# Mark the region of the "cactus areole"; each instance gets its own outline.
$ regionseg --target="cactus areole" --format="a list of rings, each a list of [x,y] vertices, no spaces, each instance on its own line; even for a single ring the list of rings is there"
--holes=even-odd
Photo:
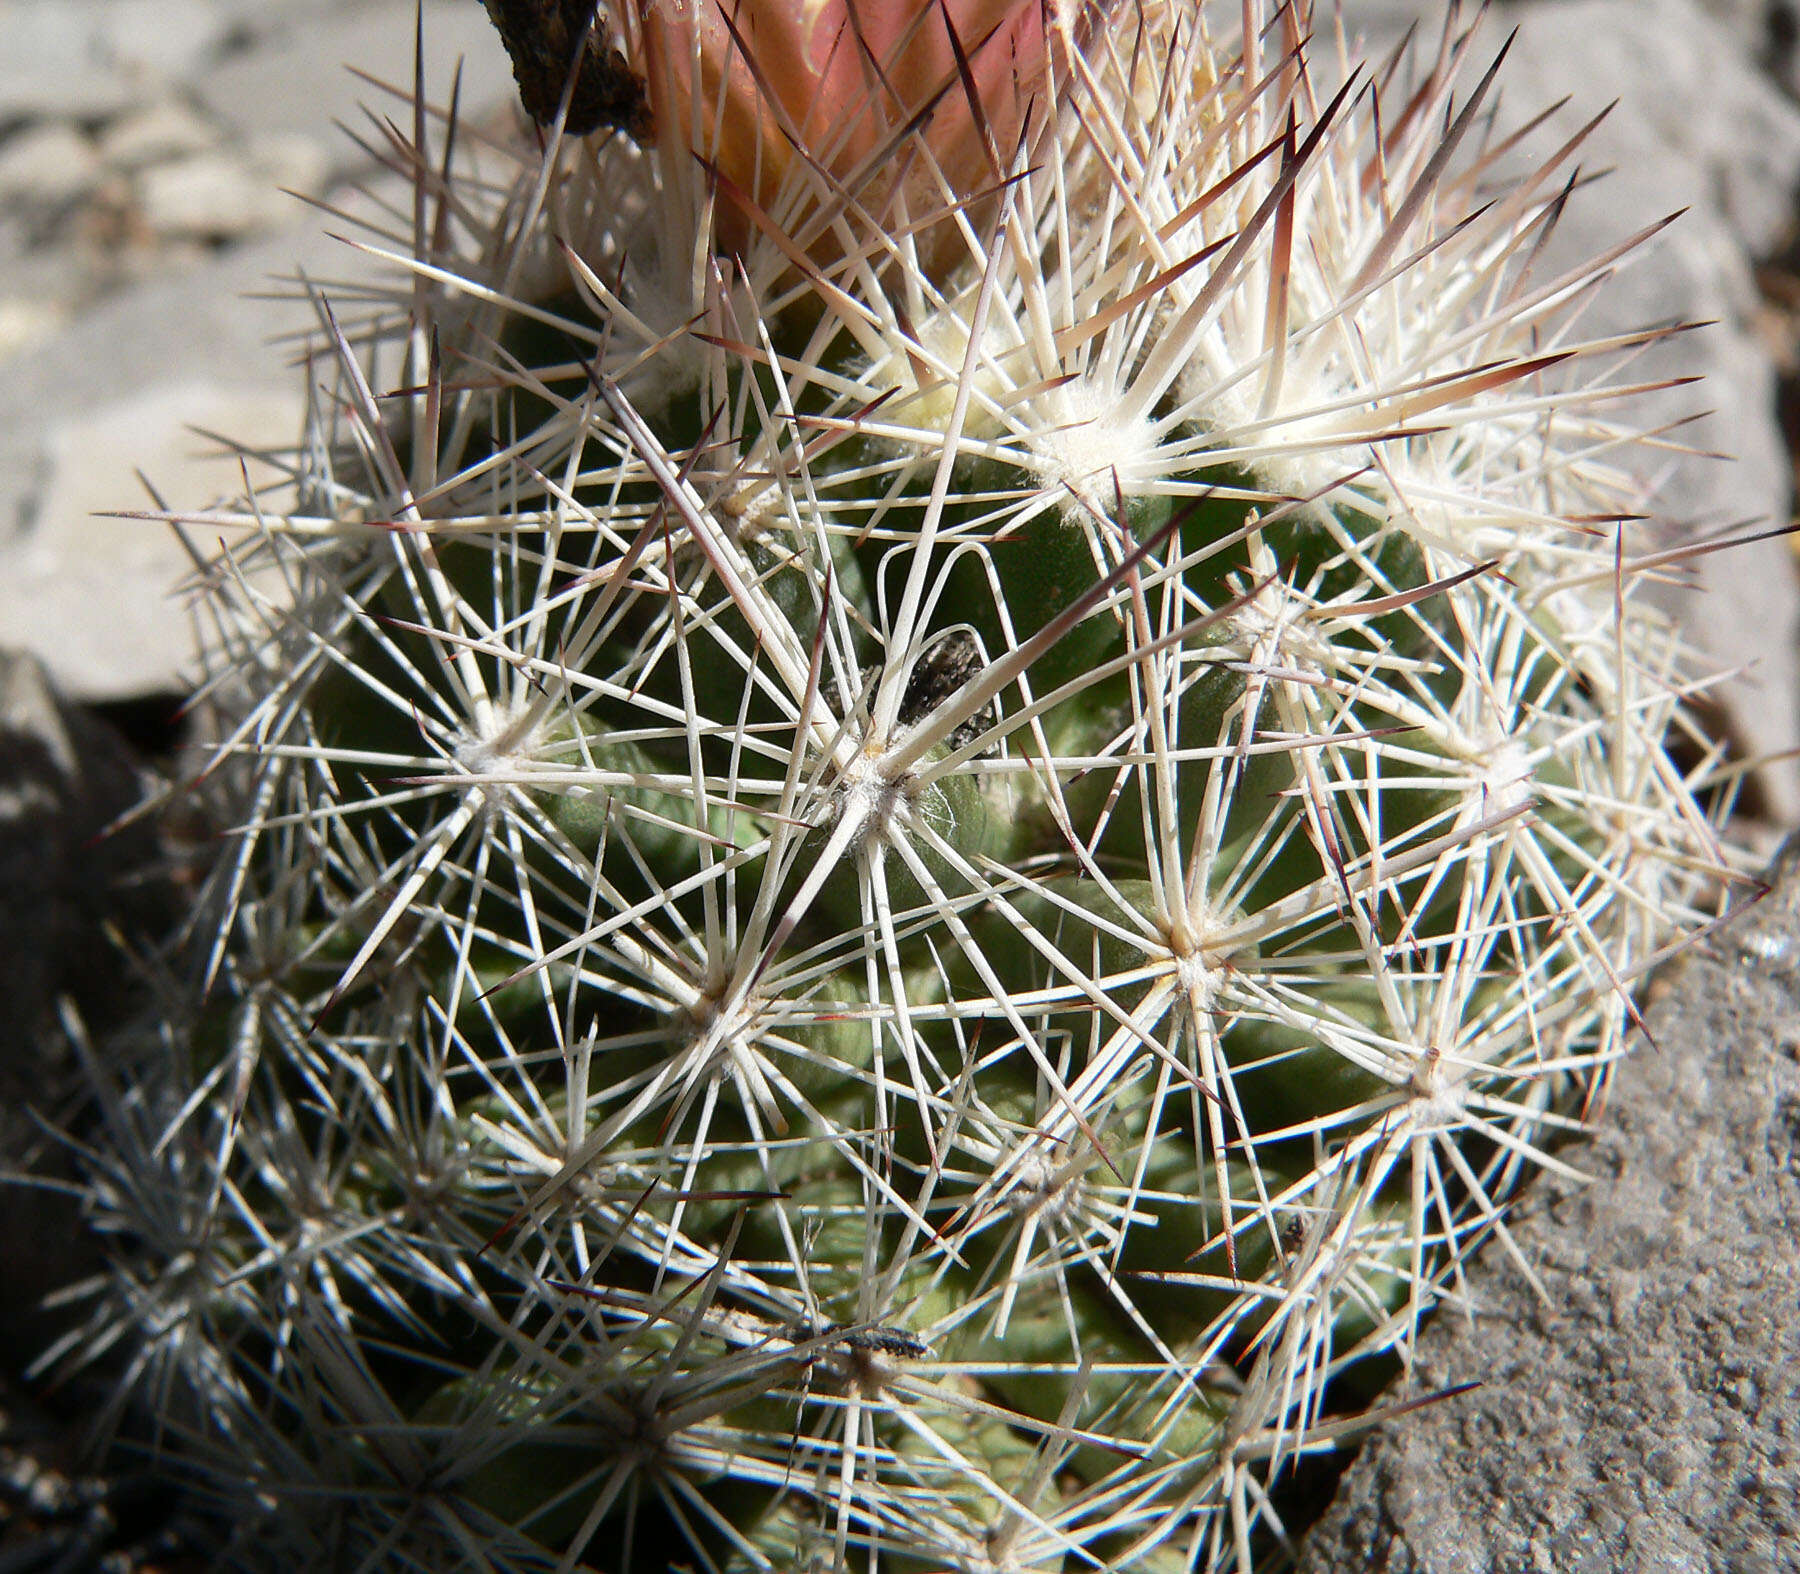
[[[120,1248],[76,1349],[128,1349],[125,1386],[233,1526],[222,1560],[260,1569],[1249,1571],[1281,1553],[1280,1487],[1297,1459],[1352,1435],[1363,1362],[1405,1360],[1418,1324],[1622,1053],[1643,971],[1697,921],[1727,859],[1664,740],[1683,726],[1681,644],[1637,590],[1647,543],[1622,471],[1636,336],[1582,337],[1578,310],[1621,253],[1569,270],[1544,243],[1571,188],[1573,140],[1515,183],[1495,183],[1492,57],[1457,14],[1395,59],[1345,60],[1302,5],[642,2],[631,10],[493,4],[536,121],[495,142],[418,103],[385,145],[414,200],[370,210],[379,285],[317,295],[313,413],[285,488],[187,521],[254,526],[207,573],[215,751],[194,787],[229,824],[166,1016],[122,1050],[90,1206]],[[605,103],[572,118],[583,72]]]

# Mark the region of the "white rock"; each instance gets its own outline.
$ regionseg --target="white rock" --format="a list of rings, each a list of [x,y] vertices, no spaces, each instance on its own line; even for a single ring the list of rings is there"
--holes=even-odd
[[[413,79],[414,7],[410,0],[327,14],[291,31],[278,19],[257,47],[223,63],[195,85],[205,110],[246,138],[285,131],[321,141],[339,170],[366,163],[366,157],[333,123],[365,136],[371,132],[364,106],[378,116],[407,115],[401,101],[378,90],[349,69],[355,67],[378,79],[409,88]],[[470,0],[423,0],[426,82],[436,102],[446,102],[454,66],[461,59],[463,113],[475,114],[514,95],[509,61],[483,7]]]
[[[284,192],[314,196],[322,194],[329,184],[332,172],[332,160],[325,144],[318,138],[295,134],[269,133],[252,139],[245,152],[249,165],[266,186]],[[282,210],[290,217],[297,217],[300,211],[290,200]]]
[[[102,170],[100,157],[88,139],[73,126],[56,120],[28,127],[0,144],[0,197],[53,205],[71,200],[93,187]]]
[[[178,689],[192,681],[193,630],[177,586],[193,565],[167,525],[106,516],[106,510],[154,507],[140,477],[152,478],[160,495],[191,505],[241,491],[237,462],[193,429],[228,430],[242,443],[275,447],[292,444],[301,418],[301,391],[287,384],[170,383],[94,408],[73,412],[47,437],[46,471],[28,538],[12,556],[0,590],[0,625],[7,640],[41,653],[63,684],[87,698],[118,697],[156,688]],[[253,464],[252,479],[269,485],[271,472]]]
[[[127,170],[192,155],[215,146],[221,140],[218,130],[176,98],[160,97],[149,105],[131,112],[106,127],[99,137],[99,154],[110,168]]]
[[[102,55],[108,64],[138,80],[188,81],[207,67],[226,37],[227,20],[214,0],[102,0],[80,7],[93,18]]]
[[[220,131],[213,145],[241,153],[242,167],[261,176],[265,185],[315,195],[367,168],[370,155],[341,128],[369,137],[369,115],[403,114],[401,103],[356,75],[352,67],[409,87],[412,80],[415,18],[412,0],[328,6],[313,0],[285,0],[240,18],[252,34],[250,45],[192,79],[192,89],[205,118]],[[510,64],[484,9],[468,0],[423,0],[428,85],[437,101],[445,102],[456,63],[462,60],[461,102],[464,115],[477,116],[514,95]],[[233,225],[225,226],[238,181],[217,164],[199,164],[178,174],[159,175],[143,195],[153,226],[163,233],[230,236],[299,217],[300,209],[290,199],[266,196],[254,202]]]
[[[224,152],[204,152],[173,162],[155,165],[138,173],[136,193],[148,226],[160,236],[233,239],[279,227],[296,216],[296,203],[281,192],[273,181],[238,157]]]
[[[94,32],[75,6],[19,0],[5,8],[4,20],[6,47],[0,50],[0,118],[29,119],[50,115],[93,118],[117,114],[129,106],[134,93],[128,78],[105,62]]]
[[[54,302],[18,297],[0,297],[0,361],[48,338],[62,326],[67,318],[67,312]]]
[[[90,308],[62,332],[10,358],[0,375],[0,641],[34,649],[70,695],[83,699],[120,698],[178,685],[194,672],[194,634],[173,588],[192,568],[172,533],[156,524],[93,518],[93,511],[150,506],[140,471],[175,508],[194,508],[242,488],[233,461],[196,458],[214,446],[189,429],[195,425],[268,445],[292,444],[299,432],[304,381],[269,340],[316,324],[304,303],[249,298],[298,266],[314,278],[357,272],[344,247],[307,227],[219,253],[184,274],[145,283]]]
[[[187,429],[190,423],[273,446],[298,438],[304,378],[271,339],[318,326],[306,305],[248,298],[271,291],[271,278],[338,279],[367,271],[356,255],[326,236],[320,216],[272,188],[316,189],[312,149],[328,148],[332,175],[367,173],[368,155],[331,127],[333,117],[364,127],[360,101],[391,115],[398,106],[343,68],[346,60],[395,81],[411,81],[413,0],[219,0],[220,14],[247,39],[246,47],[188,85],[204,119],[213,112],[213,91],[232,109],[221,126],[243,169],[255,160],[266,166],[255,194],[219,173],[212,200],[229,185],[247,204],[276,204],[288,227],[206,258],[179,277],[161,276],[88,308],[61,331],[17,348],[0,374],[0,639],[37,650],[67,691],[80,698],[119,698],[181,683],[194,672],[194,633],[172,588],[192,567],[170,531],[142,522],[94,519],[93,511],[147,504],[139,469],[176,508],[194,508],[240,489],[234,464],[216,460],[195,469],[193,455],[209,446]],[[429,91],[446,102],[455,59],[466,55],[462,105],[475,118],[513,100],[510,66],[482,7],[471,0],[426,0]],[[125,90],[97,51],[82,57],[92,18],[84,0],[50,0],[30,7],[42,27],[61,17],[61,48],[113,94],[91,94],[83,114],[117,115]],[[8,39],[0,48],[0,116],[10,114],[5,85],[26,74]],[[16,299],[13,262],[0,254],[0,299]],[[382,176],[374,184],[404,211],[410,193]],[[171,95],[144,76],[138,102]],[[0,0],[0,28],[21,7]],[[171,219],[180,183],[161,197]],[[56,80],[74,83],[82,73],[71,68]],[[0,253],[8,226],[0,210]],[[215,206],[203,222],[223,221]]]

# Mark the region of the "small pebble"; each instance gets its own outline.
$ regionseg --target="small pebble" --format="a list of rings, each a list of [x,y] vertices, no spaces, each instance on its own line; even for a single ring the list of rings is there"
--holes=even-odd
[[[0,299],[0,361],[49,338],[67,321],[68,313],[53,302],[16,297]]]
[[[31,126],[0,143],[0,196],[49,205],[70,201],[90,189],[100,178],[103,165],[92,143],[76,127],[56,120]]]
[[[197,154],[217,145],[222,133],[181,101],[164,97],[109,124],[99,136],[99,154],[110,168],[126,171]]]
[[[136,190],[149,228],[159,235],[223,240],[236,239],[276,225],[291,213],[293,200],[272,189],[266,178],[236,158],[220,152],[203,152],[178,161],[155,165],[141,172]]]

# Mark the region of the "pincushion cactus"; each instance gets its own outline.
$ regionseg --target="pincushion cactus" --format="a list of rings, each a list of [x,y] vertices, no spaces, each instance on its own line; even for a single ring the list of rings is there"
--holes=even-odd
[[[1583,1119],[1632,1022],[1632,987],[1694,921],[1727,860],[1664,740],[1684,727],[1680,641],[1636,591],[1647,566],[1614,458],[1636,336],[1583,339],[1578,311],[1620,253],[1565,274],[1543,264],[1579,138],[1515,183],[1457,18],[1419,65],[1319,73],[1304,7],[1030,5],[679,9],[650,1],[551,54],[604,72],[612,107],[586,140],[563,134],[572,94],[528,93],[547,128],[480,146],[418,102],[388,152],[417,194],[364,243],[397,271],[351,321],[319,291],[318,398],[285,495],[186,519],[256,527],[205,576],[219,744],[203,780],[231,827],[163,1018],[117,1053],[89,1207],[120,1248],[91,1320],[60,1354],[127,1350],[121,1396],[153,1400],[161,1444],[231,1511],[238,1562],[279,1568],[1250,1569],[1287,1538],[1273,1489],[1301,1453],[1336,1446],[1362,1362],[1398,1358],[1518,1185]]]

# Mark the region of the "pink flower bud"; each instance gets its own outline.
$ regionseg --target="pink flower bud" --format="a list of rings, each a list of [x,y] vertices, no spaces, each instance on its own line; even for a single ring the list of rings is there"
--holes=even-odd
[[[752,227],[750,203],[786,221],[796,212],[782,188],[799,165],[827,177],[809,183],[816,199],[834,183],[880,214],[900,188],[913,195],[913,219],[994,186],[1013,157],[1031,105],[1046,86],[1046,24],[1059,25],[1055,0],[637,0],[642,71],[664,154],[696,156],[721,177],[719,244],[732,245]]]

